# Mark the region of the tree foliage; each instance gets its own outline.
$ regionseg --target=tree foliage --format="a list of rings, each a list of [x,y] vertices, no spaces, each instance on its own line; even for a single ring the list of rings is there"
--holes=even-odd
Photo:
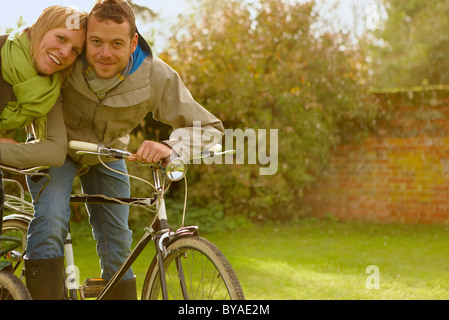
[[[192,167],[189,174],[189,193],[192,206],[219,205],[226,214],[246,214],[253,218],[287,218],[301,213],[301,196],[316,178],[324,174],[333,147],[345,136],[363,131],[370,122],[375,110],[366,105],[365,58],[359,50],[351,45],[348,35],[340,32],[322,34],[313,27],[319,18],[313,1],[299,3],[285,0],[262,0],[251,2],[228,0],[219,1],[199,0],[195,13],[183,18],[177,26],[167,49],[160,57],[177,70],[197,101],[221,119],[226,129],[278,129],[278,170],[275,175],[260,176],[258,165],[205,165]]]
[[[397,0],[382,0],[387,14],[384,28],[374,33],[375,44],[370,54],[374,57],[373,69],[376,86],[381,88],[444,84],[449,81],[449,39],[446,34],[449,27],[449,2],[436,0],[411,0],[407,1]]]

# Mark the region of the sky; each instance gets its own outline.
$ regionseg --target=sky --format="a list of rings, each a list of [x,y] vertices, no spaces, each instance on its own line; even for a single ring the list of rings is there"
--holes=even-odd
[[[84,11],[89,11],[96,0],[0,0],[2,3],[2,8],[0,11],[0,34],[5,32],[6,28],[12,28],[16,26],[21,15],[25,24],[31,24],[38,18],[43,9],[49,6],[59,4],[59,5],[72,6]],[[326,0],[329,4],[340,2],[337,13],[340,25],[358,32],[365,26],[375,25],[378,19],[375,4],[377,0]],[[177,16],[182,13],[187,11],[193,0],[134,0],[134,3],[146,6],[158,13],[160,18],[168,25],[176,23]],[[169,28],[165,27],[161,32],[156,35],[156,46],[160,49],[163,47],[165,38],[169,37]],[[144,36],[146,31],[145,26],[138,26],[140,31]],[[357,12],[356,18],[359,27],[354,27],[354,12]],[[323,6],[323,15],[326,15],[329,6]]]
[[[32,24],[39,16],[42,11],[46,8],[53,5],[61,5],[74,7],[80,10],[89,12],[96,0],[0,0],[2,3],[2,8],[0,11],[0,34],[5,33],[7,28],[13,28],[17,26],[17,22],[22,15],[25,24]],[[169,24],[175,23],[178,15],[188,9],[189,5],[189,0],[134,0],[134,3],[146,6],[156,12],[163,21]],[[155,42],[160,51],[164,45],[164,41],[168,36],[167,31],[162,32],[162,29],[159,35],[159,41]],[[138,25],[140,31],[145,37],[145,26]],[[7,2],[11,4],[4,4]]]
[[[12,4],[3,4],[0,13],[0,32],[4,32],[5,28],[15,26],[20,16],[24,17],[25,22],[31,23],[38,18],[43,9],[52,5],[57,5],[72,6],[84,11],[89,11],[95,2],[95,0],[11,0],[0,0],[2,2],[8,2]],[[162,18],[170,19],[175,17],[188,7],[188,0],[134,0],[134,3],[141,5],[145,5],[161,15]]]

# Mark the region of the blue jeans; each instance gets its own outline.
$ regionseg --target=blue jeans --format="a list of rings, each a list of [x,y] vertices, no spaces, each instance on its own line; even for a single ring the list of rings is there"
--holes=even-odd
[[[81,165],[68,157],[62,167],[50,168],[49,174],[51,178],[49,183],[35,203],[35,213],[28,230],[27,251],[26,256],[28,260],[57,258],[64,255],[64,241],[68,232],[68,224],[70,217],[70,196],[74,179]],[[109,280],[118,268],[131,252],[132,232],[128,227],[129,206],[112,204],[108,205],[87,204],[87,208],[94,238],[97,243],[97,253],[100,258],[101,274],[102,278]],[[90,167],[88,172],[80,176],[82,192],[88,194],[101,194],[111,197],[130,197],[130,191],[129,177],[112,172],[100,164]],[[28,186],[34,200],[46,181],[46,177],[35,183],[31,178],[27,178]],[[108,166],[118,171],[127,172],[125,161],[121,160],[107,163]],[[133,272],[130,268],[123,279],[127,280],[133,278]]]

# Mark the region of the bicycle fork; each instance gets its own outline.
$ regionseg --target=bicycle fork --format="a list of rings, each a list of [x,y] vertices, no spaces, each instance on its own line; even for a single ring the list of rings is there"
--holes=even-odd
[[[166,245],[165,242],[170,236],[170,232],[165,232],[165,233],[157,235],[154,238],[155,243],[156,247],[157,257],[159,272],[159,278],[161,285],[161,291],[163,300],[168,300],[168,292],[165,271],[164,261],[167,255]],[[184,300],[189,300],[184,273],[183,266],[182,267],[181,257],[177,256],[175,259],[176,266],[178,278],[180,284],[181,290]]]
[[[168,300],[168,295],[167,284],[165,275],[165,271],[164,260],[167,256],[166,245],[166,240],[170,238],[171,233],[168,224],[165,202],[163,196],[162,196],[158,205],[157,210],[157,215],[159,219],[160,227],[160,234],[154,236],[154,240],[156,247],[157,258],[159,270],[159,274],[161,285],[162,296],[164,300]],[[183,296],[187,301],[188,297],[182,264],[179,258],[180,257],[176,257],[176,265],[178,273],[178,276],[182,290]],[[162,190],[161,178],[162,176],[159,168],[153,171],[153,176],[156,188],[160,191]]]

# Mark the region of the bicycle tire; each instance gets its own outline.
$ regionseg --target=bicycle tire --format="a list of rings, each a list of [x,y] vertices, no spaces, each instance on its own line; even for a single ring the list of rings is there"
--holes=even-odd
[[[27,233],[29,225],[31,218],[27,216],[19,215],[12,215],[4,217],[3,222],[2,231],[2,235],[6,235],[22,239],[22,247],[17,249],[22,255],[22,258],[25,254],[26,250]],[[26,281],[20,266],[24,259],[22,259],[14,264],[14,273],[24,284]],[[73,295],[78,294],[76,293],[70,292],[66,285],[64,287],[64,298],[74,299]],[[64,283],[66,283],[66,273],[64,270]],[[77,299],[77,295],[75,299]]]
[[[194,236],[177,239],[167,246],[168,253],[164,261],[169,299],[182,300],[188,299],[193,300],[245,300],[244,294],[239,281],[230,263],[219,249],[211,242],[201,237]],[[157,257],[155,257],[152,262],[145,278],[141,299],[144,300],[155,300],[162,299],[161,287],[159,277],[159,267],[157,261]],[[182,263],[187,292],[182,293],[182,289],[178,279],[179,275],[176,266],[176,257],[184,258]]]
[[[0,300],[32,300],[31,296],[28,290],[23,282],[10,271],[1,270],[0,273]]]

